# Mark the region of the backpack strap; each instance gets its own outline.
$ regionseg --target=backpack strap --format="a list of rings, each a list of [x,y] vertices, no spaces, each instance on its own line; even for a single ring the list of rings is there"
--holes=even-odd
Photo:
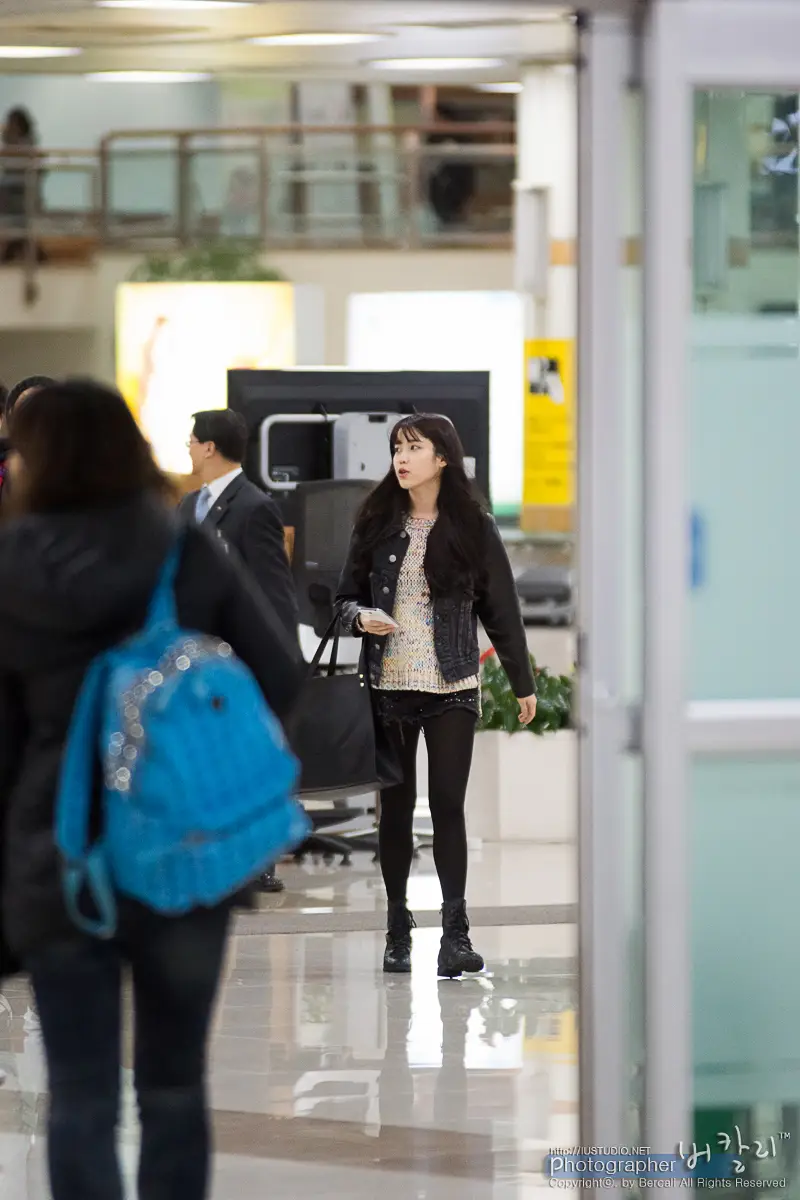
[[[89,845],[90,821],[97,763],[97,732],[100,728],[109,662],[107,655],[96,658],[88,669],[75,706],[62,762],[56,810],[56,841],[63,858],[63,885],[65,901],[71,919],[77,927],[94,936],[108,938],[116,932],[117,914],[115,897],[106,863],[102,839]],[[88,894],[96,910],[97,918],[87,917],[81,908],[81,899]]]
[[[145,624],[145,630],[150,630],[163,625],[175,626],[178,622],[174,587],[184,547],[185,531],[180,528],[165,559],[151,599]]]
[[[66,905],[71,919],[78,928],[96,937],[107,938],[114,936],[117,926],[117,908],[115,894],[107,866],[102,837],[90,845],[90,825],[98,750],[97,735],[101,727],[110,657],[107,653],[96,658],[88,669],[75,706],[62,762],[56,814],[56,841],[63,858],[63,886]],[[166,625],[177,626],[177,614],[174,587],[183,549],[184,535],[182,529],[175,538],[166,556],[150,601],[144,630]],[[81,900],[89,897],[97,913],[97,917],[89,917],[82,911]]]

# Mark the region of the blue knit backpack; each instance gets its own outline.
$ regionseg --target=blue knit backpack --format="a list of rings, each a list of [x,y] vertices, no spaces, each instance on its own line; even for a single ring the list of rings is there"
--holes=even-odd
[[[75,707],[63,757],[56,807],[56,841],[62,857],[65,899],[71,918],[80,929],[99,937],[113,937],[117,926],[117,894],[128,896],[165,915],[178,915],[199,907],[214,905],[231,896],[307,835],[310,822],[294,797],[298,771],[280,728],[251,672],[224,641],[179,628],[173,587],[184,541],[181,534],[167,556],[142,631],[96,658],[90,665]],[[102,769],[101,805],[96,809],[98,761]]]

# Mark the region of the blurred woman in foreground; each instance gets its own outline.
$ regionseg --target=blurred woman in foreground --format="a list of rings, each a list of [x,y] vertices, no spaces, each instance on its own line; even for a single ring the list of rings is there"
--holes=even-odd
[[[56,785],[72,709],[91,659],[142,627],[150,596],[175,531],[168,486],[120,394],[90,382],[74,381],[36,388],[16,404],[9,425],[12,448],[9,518],[0,527],[0,817],[3,823],[2,922],[7,948],[30,973],[42,1027],[51,1092],[48,1147],[53,1200],[122,1200],[123,1190],[115,1142],[119,1105],[122,978],[130,969],[135,1007],[135,1079],[142,1125],[139,1200],[203,1200],[208,1190],[210,1143],[205,1087],[207,1033],[228,937],[229,903],[170,919],[121,898],[119,935],[103,942],[79,933],[66,915],[53,828]],[[274,712],[282,718],[292,705],[298,688],[298,668],[275,615],[235,564],[198,528],[189,528],[176,585],[180,624],[226,640],[253,672]]]

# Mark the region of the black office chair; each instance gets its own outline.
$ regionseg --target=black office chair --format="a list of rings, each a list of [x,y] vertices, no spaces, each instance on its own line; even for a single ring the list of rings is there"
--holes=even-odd
[[[293,496],[295,535],[292,568],[298,599],[301,624],[311,626],[320,638],[330,623],[340,574],[346,559],[353,527],[358,510],[373,486],[371,482],[356,480],[325,480],[299,484]]]
[[[325,480],[299,484],[293,496],[295,532],[292,568],[298,599],[300,623],[313,629],[317,637],[322,637],[331,622],[339,579],[347,554],[357,512],[373,485],[368,481]],[[323,832],[329,825],[345,823],[363,815],[365,809],[349,807],[346,801],[340,801],[327,808],[309,810],[315,830],[298,850],[295,856],[301,859],[307,855],[322,855],[327,861],[340,853],[343,865],[348,865],[354,848],[377,853],[377,837],[372,830],[345,835]]]

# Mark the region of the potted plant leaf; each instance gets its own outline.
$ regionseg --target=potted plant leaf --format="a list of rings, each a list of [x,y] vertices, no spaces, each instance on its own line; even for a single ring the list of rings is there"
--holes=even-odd
[[[129,277],[130,282],[166,283],[175,282],[285,282],[285,276],[275,269],[264,265],[257,247],[250,243],[225,240],[200,244],[184,253],[172,254],[164,253],[151,255],[140,262]]]

